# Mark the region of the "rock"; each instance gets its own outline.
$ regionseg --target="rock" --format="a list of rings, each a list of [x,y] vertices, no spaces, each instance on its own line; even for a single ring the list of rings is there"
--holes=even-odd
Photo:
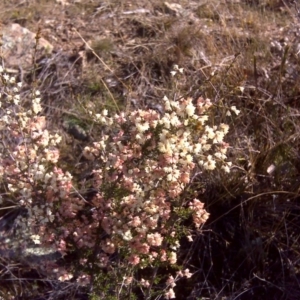
[[[80,125],[72,123],[73,122],[64,121],[62,125],[65,131],[76,139],[82,141],[89,141],[90,139],[87,132],[83,129]]]
[[[168,13],[175,16],[180,16],[182,14],[183,10],[182,6],[181,5],[176,3],[172,3],[164,2],[165,8],[167,9],[167,13]]]
[[[65,0],[57,0],[55,1],[63,6],[66,6],[70,4]]]
[[[6,64],[11,67],[16,67],[21,66],[25,69],[29,68],[32,64],[35,46],[36,42],[36,34],[23,27],[15,23],[10,25],[3,27],[1,31],[2,33],[2,56]],[[37,48],[39,56],[43,54],[49,54],[53,51],[53,47],[48,41],[41,37],[38,39],[38,43]]]

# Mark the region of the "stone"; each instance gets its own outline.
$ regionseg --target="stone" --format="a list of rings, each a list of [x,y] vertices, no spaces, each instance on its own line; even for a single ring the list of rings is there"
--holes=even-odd
[[[4,60],[6,68],[8,66],[14,68],[21,66],[23,69],[27,69],[32,66],[33,58],[35,52],[36,38],[37,34],[32,32],[26,28],[23,27],[18,24],[14,23],[9,25],[2,28],[1,33],[2,34],[1,41],[2,46],[1,49],[1,55]],[[38,56],[47,54],[51,54],[53,50],[53,46],[46,40],[40,36],[37,46]]]

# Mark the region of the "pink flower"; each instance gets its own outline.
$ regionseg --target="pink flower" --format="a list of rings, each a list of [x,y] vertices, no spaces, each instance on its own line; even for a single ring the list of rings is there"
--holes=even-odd
[[[59,151],[58,149],[50,149],[52,150],[45,149],[44,151],[46,155],[46,160],[47,160],[55,164],[58,162],[59,156],[60,156]]]
[[[140,225],[141,223],[141,221],[139,217],[137,216],[135,216],[128,224],[131,226],[136,227]]]
[[[159,233],[155,233],[153,234],[149,234],[147,235],[147,239],[148,243],[152,246],[160,246],[162,244],[163,238]]]
[[[148,254],[150,249],[150,246],[146,243],[140,244],[142,243],[136,242],[138,243],[133,244],[133,246],[138,253],[144,254]]]
[[[90,275],[82,274],[84,275],[80,275],[76,280],[79,284],[81,286],[87,286],[91,281],[91,277]]]
[[[167,279],[167,284],[173,288],[176,286],[175,280],[173,276],[169,276],[168,281]]]
[[[175,299],[176,298],[174,290],[171,288],[165,293],[166,300],[167,299]]]
[[[127,276],[123,277],[124,281],[124,284],[127,285],[131,284],[133,280],[133,279],[132,275],[131,277],[125,277]]]
[[[183,183],[186,184],[190,182],[190,173],[188,172],[183,172],[185,173],[181,173],[179,180]]]
[[[131,255],[128,260],[129,263],[135,266],[135,265],[139,264],[140,260],[140,258],[136,255]]]
[[[195,199],[192,201],[194,202],[189,204],[190,207],[193,211],[193,219],[196,227],[198,228],[203,224],[206,222],[209,217],[209,213],[202,207],[204,207],[204,203],[203,203],[197,199]]]
[[[161,255],[160,260],[163,262],[167,260],[167,255],[165,250],[161,250]]]
[[[29,127],[31,131],[39,131],[43,130],[46,126],[46,120],[45,116],[36,116],[30,124]]]
[[[147,287],[146,288],[150,286],[150,284],[148,280],[144,280],[143,277],[140,282],[143,287]]]
[[[191,278],[193,274],[189,272],[189,269],[185,269],[183,272],[183,276],[186,276],[187,278]]]

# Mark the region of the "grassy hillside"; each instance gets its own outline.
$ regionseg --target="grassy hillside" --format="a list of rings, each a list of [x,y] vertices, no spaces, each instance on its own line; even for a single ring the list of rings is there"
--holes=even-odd
[[[73,234],[67,235],[65,249],[61,244],[59,250],[63,255],[48,259],[50,263],[41,271],[36,260],[23,249],[16,255],[12,243],[17,230],[16,219],[26,217],[18,190],[13,192],[9,189],[19,178],[9,181],[5,175],[1,176],[0,189],[2,200],[0,207],[0,299],[125,299],[166,299],[174,285],[169,276],[175,277],[174,291],[177,299],[294,299],[300,298],[299,197],[300,160],[299,153],[300,99],[299,95],[300,23],[297,1],[213,1],[191,1],[179,0],[175,3],[159,1],[88,0],[72,1],[5,0],[0,3],[0,13],[2,25],[18,23],[34,32],[38,32],[54,46],[54,52],[42,57],[36,55],[32,67],[25,70],[3,63],[5,67],[18,69],[17,81],[22,80],[21,103],[25,110],[36,95],[32,91],[40,90],[41,108],[36,117],[45,117],[49,133],[57,133],[63,138],[58,146],[60,154],[58,161],[52,160],[45,168],[60,167],[64,173],[72,174],[72,186],[67,195],[75,207],[76,217],[65,217],[66,227],[78,232],[80,226],[89,224],[96,233],[96,242],[88,239],[84,242],[93,244],[91,248],[80,247]],[[106,138],[134,151],[128,166],[132,173],[145,171],[147,164],[142,160],[143,156],[154,162],[158,149],[146,143],[139,157],[135,151],[133,125],[143,111],[152,111],[152,120],[166,115],[164,97],[179,102],[186,98],[195,106],[199,99],[210,99],[213,107],[202,113],[208,116],[208,123],[190,122],[191,132],[196,136],[205,132],[207,126],[229,125],[229,131],[223,139],[228,145],[226,161],[231,161],[230,174],[223,171],[220,164],[212,171],[200,164],[194,169],[182,192],[170,200],[172,217],[166,220],[160,215],[157,223],[165,239],[163,243],[153,242],[151,250],[156,253],[168,248],[167,255],[171,255],[177,239],[180,245],[175,251],[177,255],[176,264],[148,259],[137,265],[128,263],[132,249],[127,247],[123,237],[118,240],[120,247],[106,258],[110,261],[103,264],[100,247],[109,235],[100,220],[95,226],[95,211],[106,206],[104,212],[114,211],[116,218],[120,218],[125,209],[120,201],[116,207],[108,199],[128,199],[130,193],[123,186],[124,172],[116,173],[103,167],[106,159],[102,148],[95,154],[94,144]],[[203,222],[197,228],[190,204],[195,197],[204,203]],[[8,168],[4,160],[4,154],[16,141],[1,126],[3,168]],[[62,196],[52,207],[56,212],[54,225],[62,224],[61,215],[68,209]],[[47,270],[61,267],[66,271],[64,280],[49,276]],[[40,185],[36,187],[33,201],[49,197],[44,187]],[[8,84],[1,75],[2,102],[7,99]],[[108,121],[116,114],[132,118],[124,123],[121,118]],[[191,272],[192,276],[180,276],[175,272],[187,270]],[[65,230],[64,226],[52,231],[61,234]],[[168,185],[163,188],[169,193],[174,190]],[[161,132],[153,130],[153,137],[157,138]],[[140,175],[142,184],[150,178]],[[12,149],[6,157],[11,158],[14,154]],[[93,172],[101,169],[104,175]],[[24,136],[29,133],[23,128]]]

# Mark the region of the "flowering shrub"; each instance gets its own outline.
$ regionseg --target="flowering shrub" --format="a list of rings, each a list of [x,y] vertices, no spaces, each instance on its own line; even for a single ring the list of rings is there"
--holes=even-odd
[[[208,111],[212,104],[209,100],[201,97],[194,102],[191,98],[175,100],[164,99],[164,112],[152,110],[135,110],[127,114],[123,113],[110,116],[108,111],[104,110],[99,115],[90,111],[90,116],[103,132],[101,138],[83,149],[83,157],[94,165],[92,186],[97,192],[90,201],[70,193],[72,188],[72,175],[59,169],[59,144],[61,139],[58,134],[49,131],[45,117],[40,115],[41,109],[39,94],[36,90],[32,94],[32,102],[28,105],[22,102],[19,95],[21,85],[1,69],[0,77],[2,84],[0,133],[2,141],[2,149],[0,155],[0,175],[3,206],[12,201],[15,206],[27,208],[27,217],[20,216],[16,221],[20,238],[14,242],[14,246],[27,247],[31,243],[51,246],[63,252],[67,250],[67,241],[73,244],[74,248],[83,250],[79,263],[84,267],[92,254],[94,265],[101,268],[110,266],[112,255],[118,253],[126,264],[136,269],[161,264],[175,265],[177,261],[177,250],[179,246],[179,239],[186,231],[177,229],[183,216],[192,218],[195,228],[199,229],[209,217],[200,199],[185,199],[184,193],[195,171],[200,168],[210,170],[220,167],[226,172],[230,171],[230,162],[226,161],[226,153],[228,146],[223,140],[228,131],[228,125],[224,124],[208,126]],[[165,298],[174,298],[175,278],[169,276]],[[84,285],[89,283],[91,273],[78,275],[77,282]],[[60,270],[57,274],[60,280],[70,280],[73,275],[69,272]],[[186,270],[178,274],[177,278],[184,276],[189,278],[192,274]],[[143,278],[140,285],[151,289],[151,284]],[[132,276],[126,276],[124,282],[132,283]],[[193,240],[189,234],[188,239]]]
[[[205,125],[209,117],[205,114],[211,105],[210,101],[199,98],[194,106],[192,99],[183,99],[176,101],[171,101],[165,97],[164,102],[165,113],[161,115],[155,110],[137,110],[126,115],[122,113],[109,118],[106,109],[100,114],[94,115],[94,119],[105,126],[112,126],[114,131],[104,135],[102,139],[85,148],[83,154],[86,159],[97,162],[100,167],[94,170],[94,186],[99,192],[93,201],[95,209],[93,216],[101,225],[108,237],[102,244],[102,248],[105,253],[111,254],[115,252],[117,248],[123,247],[130,250],[129,262],[135,266],[147,260],[152,262],[154,259],[167,260],[172,264],[176,263],[176,253],[170,250],[166,258],[164,254],[165,246],[171,242],[165,240],[173,230],[171,225],[174,221],[175,207],[180,208],[183,204],[180,196],[191,179],[192,173],[197,165],[208,170],[214,170],[218,162],[225,171],[229,172],[230,163],[226,163],[226,152],[228,145],[222,141],[228,130],[228,126],[224,124],[212,127]],[[197,198],[188,205],[196,227],[198,228],[208,219],[208,213],[204,210],[203,205]],[[174,247],[179,243],[175,233],[171,243]]]
[[[1,205],[4,209],[8,207],[22,208],[26,215],[20,213],[14,222],[14,238],[5,240],[0,246],[6,248],[27,250],[33,245],[43,245],[59,249],[59,244],[55,242],[56,233],[55,226],[55,206],[60,201],[67,198],[70,191],[72,176],[67,172],[63,172],[57,165],[59,154],[58,145],[61,139],[58,134],[49,132],[46,127],[46,117],[38,115],[41,111],[39,92],[33,90],[31,100],[28,106],[20,98],[21,83],[16,83],[16,79],[7,74],[0,68],[1,91],[0,100],[1,113],[0,126],[1,149],[0,156],[0,171]]]

